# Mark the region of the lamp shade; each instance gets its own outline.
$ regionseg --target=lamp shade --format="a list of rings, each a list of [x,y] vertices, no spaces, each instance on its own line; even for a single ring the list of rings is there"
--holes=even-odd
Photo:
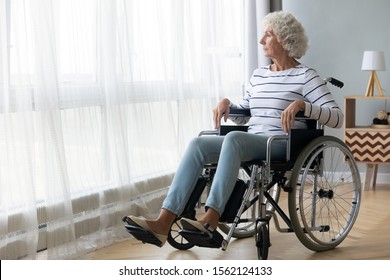
[[[365,51],[363,56],[362,69],[363,70],[367,70],[382,71],[386,70],[384,52],[380,51]]]

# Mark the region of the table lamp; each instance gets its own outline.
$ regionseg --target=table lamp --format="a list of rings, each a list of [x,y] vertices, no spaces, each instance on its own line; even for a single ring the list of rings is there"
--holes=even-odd
[[[380,51],[365,51],[364,53],[362,65],[362,70],[365,71],[371,71],[371,73],[366,91],[365,96],[373,96],[374,94],[374,83],[375,83],[378,89],[380,95],[382,96],[384,95],[381,88],[378,77],[377,76],[376,71],[382,71],[386,70],[384,52]]]

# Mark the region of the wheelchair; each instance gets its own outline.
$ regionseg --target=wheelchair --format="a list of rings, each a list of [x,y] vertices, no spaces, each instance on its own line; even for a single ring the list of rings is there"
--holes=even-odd
[[[267,145],[267,156],[265,160],[247,162],[243,162],[234,190],[220,218],[219,228],[226,236],[183,229],[178,221],[183,217],[195,219],[196,209],[200,207],[202,195],[210,188],[217,165],[206,165],[188,202],[182,214],[172,225],[168,238],[169,244],[178,250],[188,250],[194,246],[227,249],[229,243],[232,238],[242,239],[254,236],[258,259],[263,260],[267,259],[270,246],[270,221],[273,220],[277,231],[286,233],[293,232],[301,243],[310,250],[318,252],[333,249],[345,239],[352,228],[357,218],[361,201],[361,181],[356,162],[351,152],[344,142],[335,137],[324,135],[323,126],[316,121],[307,119],[308,129],[292,129],[288,135],[276,135],[269,138]],[[281,162],[271,160],[271,146],[274,141],[287,141],[286,160]],[[233,126],[222,126],[220,130],[206,131],[201,132],[199,136],[206,135],[224,135],[233,130],[240,130],[245,131],[247,127]],[[230,117],[249,117],[251,112],[243,110],[231,110]],[[283,209],[278,203],[282,191],[287,192],[287,210]],[[328,78],[324,80],[342,88],[342,83],[332,78]],[[282,227],[279,218],[283,220],[285,226]]]

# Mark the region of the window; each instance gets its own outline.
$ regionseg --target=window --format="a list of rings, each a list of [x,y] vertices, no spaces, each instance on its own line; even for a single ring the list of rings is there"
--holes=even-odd
[[[78,226],[85,228],[80,223],[93,217],[100,221],[108,217],[112,219],[104,225],[117,224],[117,214],[129,208],[129,201],[168,186],[167,179],[175,170],[181,154],[189,140],[211,125],[211,109],[221,96],[241,96],[243,80],[243,1],[231,0],[204,0],[200,1],[150,0],[115,1],[77,0],[30,1],[2,1],[0,24],[0,87],[0,187],[2,191],[0,213],[4,216],[10,208],[21,211],[17,225],[38,220],[33,215],[37,200],[50,208],[43,215],[48,227],[48,234],[57,234],[58,228],[66,227],[70,230],[64,241],[53,237],[56,242],[67,242],[72,236],[70,217],[77,217]],[[74,201],[84,197],[97,198],[89,207],[86,199],[79,210]],[[7,231],[0,234],[0,240],[14,233],[14,229],[0,225]],[[164,178],[156,183],[148,181],[156,178]],[[136,186],[139,181],[148,182]],[[99,225],[89,231],[100,229]],[[117,190],[108,195],[108,190]]]

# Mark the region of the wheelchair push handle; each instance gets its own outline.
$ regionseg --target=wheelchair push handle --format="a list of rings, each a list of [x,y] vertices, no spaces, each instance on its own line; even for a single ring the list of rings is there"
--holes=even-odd
[[[329,78],[325,78],[324,81],[327,82],[331,83],[331,84],[340,88],[342,88],[344,85],[344,83],[339,80],[336,79],[332,77],[327,77]]]

